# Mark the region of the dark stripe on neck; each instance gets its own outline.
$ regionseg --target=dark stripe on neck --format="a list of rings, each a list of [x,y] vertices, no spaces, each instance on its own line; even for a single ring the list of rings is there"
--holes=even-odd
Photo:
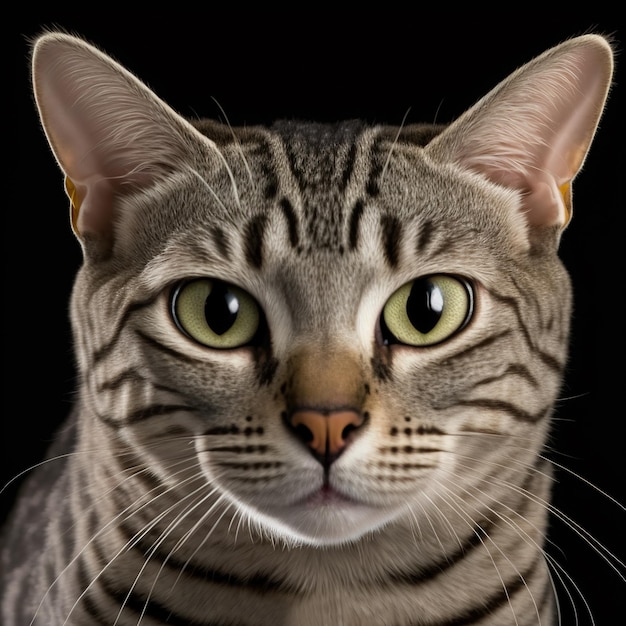
[[[472,624],[481,623],[486,618],[505,605],[508,605],[516,594],[524,591],[531,593],[527,588],[528,582],[539,564],[542,562],[542,553],[538,551],[535,558],[531,563],[530,566],[523,571],[517,574],[512,581],[503,583],[503,587],[498,592],[487,598],[478,598],[476,599],[479,606],[469,609],[460,615],[445,621],[438,622],[436,626],[468,626]]]
[[[150,554],[156,562],[163,563],[166,570],[176,577],[180,575],[190,579],[224,587],[245,589],[251,592],[263,594],[270,592],[296,594],[298,589],[288,580],[276,578],[269,574],[261,572],[253,573],[243,576],[217,568],[208,567],[201,563],[194,561],[178,560],[171,551],[161,551],[149,533],[143,534],[128,526],[125,519],[120,525],[120,529],[129,539],[132,549],[136,549],[140,554]]]
[[[129,590],[124,586],[119,584],[119,580],[109,580],[109,571],[104,568],[97,578],[97,586],[92,584],[90,588],[90,593],[83,596],[82,601],[91,618],[95,619],[97,624],[110,625],[110,621],[106,621],[95,603],[90,597],[98,590],[101,596],[106,594],[108,604],[116,610],[123,607],[122,615],[126,617],[132,617],[132,623],[139,623],[140,617],[147,616],[155,620],[155,622],[175,626],[239,626],[240,622],[234,622],[230,620],[198,620],[178,614],[168,607],[155,601],[151,596],[147,602],[144,595],[134,586]],[[92,582],[85,577],[85,589]],[[151,554],[151,549],[145,554]],[[103,559],[101,563],[106,563]]]
[[[263,259],[263,251],[264,235],[267,222],[267,217],[263,215],[259,215],[252,218],[246,225],[244,231],[244,246],[246,259],[249,264],[259,269],[262,267]]]
[[[89,617],[91,623],[95,626],[110,626],[111,622],[109,616],[105,616],[92,597],[97,587],[94,584],[94,579],[86,572],[84,560],[80,559],[78,565],[78,571],[77,575],[79,588],[87,590],[87,593],[84,593],[80,601],[80,606],[86,613]],[[100,587],[104,588],[107,595],[110,595],[100,580],[96,579]],[[101,560],[100,562],[104,564],[107,561]],[[108,603],[106,597],[104,603]]]
[[[397,583],[411,585],[415,585],[423,583],[436,577],[453,567],[462,560],[468,557],[470,552],[483,546],[483,540],[489,533],[494,526],[493,522],[486,520],[474,526],[473,531],[465,542],[457,551],[452,554],[446,555],[440,560],[430,565],[429,567],[407,572],[390,574],[387,585]]]

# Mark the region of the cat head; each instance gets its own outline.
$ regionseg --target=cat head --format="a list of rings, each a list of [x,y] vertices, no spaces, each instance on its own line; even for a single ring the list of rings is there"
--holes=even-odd
[[[74,230],[83,246],[85,262],[74,291],[73,312],[81,372],[84,380],[83,413],[98,426],[84,431],[132,443],[166,481],[181,475],[181,457],[194,477],[198,470],[225,506],[248,516],[274,536],[316,544],[347,542],[393,521],[446,507],[501,466],[507,468],[501,487],[506,492],[533,463],[544,442],[566,357],[570,296],[568,280],[556,254],[559,235],[571,216],[571,183],[583,163],[603,108],[612,72],[611,48],[603,37],[589,35],[566,41],[517,70],[447,128],[369,126],[358,121],[331,125],[294,122],[234,129],[209,121],[187,122],[115,61],[82,40],[55,32],[37,40],[33,58],[34,90],[44,129],[66,179]]]

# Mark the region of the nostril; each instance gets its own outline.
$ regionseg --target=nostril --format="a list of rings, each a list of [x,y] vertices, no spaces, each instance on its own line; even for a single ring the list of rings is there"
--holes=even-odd
[[[346,441],[349,436],[351,432],[355,431],[358,427],[353,424],[349,424],[342,430],[341,435],[342,440]]]
[[[292,428],[295,433],[302,442],[309,444],[313,440],[314,436],[313,434],[306,425],[302,423],[299,423],[292,427]]]

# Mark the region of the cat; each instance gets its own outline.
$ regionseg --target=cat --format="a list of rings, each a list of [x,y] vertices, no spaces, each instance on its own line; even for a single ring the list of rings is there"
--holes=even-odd
[[[597,34],[564,41],[518,69],[450,125],[371,126],[357,119],[335,124],[293,121],[234,128],[211,120],[185,120],[117,62],[85,40],[57,31],[39,36],[33,47],[33,88],[43,128],[66,181],[72,227],[84,254],[70,303],[79,382],[75,406],[45,462],[25,484],[2,538],[2,624],[201,625],[529,625],[559,623],[553,582],[567,575],[543,551],[550,513],[551,463],[542,456],[567,357],[571,294],[568,275],[558,256],[558,244],[572,213],[571,183],[583,164],[603,110],[611,83],[613,56],[610,41]]]

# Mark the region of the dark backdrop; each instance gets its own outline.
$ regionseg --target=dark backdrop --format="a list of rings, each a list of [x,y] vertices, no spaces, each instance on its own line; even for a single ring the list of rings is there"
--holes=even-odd
[[[27,39],[54,25],[82,35],[99,45],[148,83],[159,95],[184,115],[220,116],[215,97],[233,124],[268,122],[277,117],[313,118],[326,121],[356,117],[398,124],[410,107],[407,121],[450,121],[519,65],[570,36],[592,31],[614,35],[619,52],[626,43],[617,18],[592,14],[540,16],[504,9],[501,15],[443,11],[426,13],[400,9],[337,11],[280,10],[260,12],[199,10],[122,14],[101,6],[65,14],[32,9],[10,27],[8,65],[13,73],[4,88],[15,111],[4,118],[9,140],[9,177],[4,179],[10,202],[4,204],[4,332],[3,483],[40,459],[56,426],[69,409],[75,382],[66,309],[70,286],[80,260],[79,247],[70,230],[63,181],[41,131],[30,93]],[[624,330],[624,85],[624,59],[618,59],[616,83],[589,158],[574,187],[574,219],[563,238],[562,257],[573,275],[576,301],[570,362],[552,437],[553,459],[585,478],[579,479],[559,470],[553,503],[623,559],[624,512],[608,496],[625,502]],[[624,609],[625,583],[576,533],[555,522],[551,537],[561,548],[552,550],[589,601],[599,626],[610,625]],[[15,494],[16,479],[0,496],[3,517]],[[582,625],[591,623],[571,582]],[[566,611],[564,625],[576,623]],[[586,480],[609,495],[600,495]]]

